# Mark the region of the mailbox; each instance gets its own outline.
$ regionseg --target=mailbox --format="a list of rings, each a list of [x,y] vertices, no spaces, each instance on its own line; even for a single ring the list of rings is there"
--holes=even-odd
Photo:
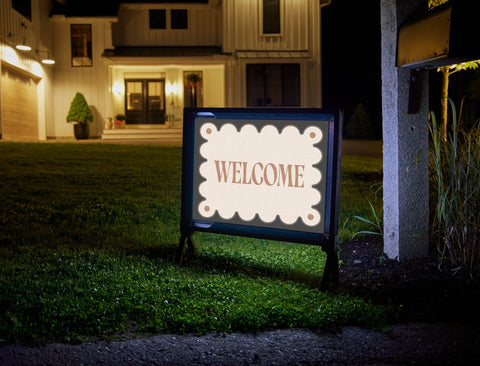
[[[476,1],[470,0],[453,0],[424,14],[410,18],[399,28],[397,47],[397,66],[413,68],[433,68],[480,59],[480,42],[475,40],[478,34],[478,12],[476,12]]]

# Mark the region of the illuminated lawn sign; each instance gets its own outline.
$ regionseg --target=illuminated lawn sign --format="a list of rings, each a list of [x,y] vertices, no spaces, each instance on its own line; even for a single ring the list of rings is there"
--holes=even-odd
[[[339,188],[341,116],[321,109],[226,109],[186,108],[184,112],[183,141],[181,238],[177,258],[179,262],[183,261],[186,247],[195,250],[191,236],[195,231],[202,231],[319,245],[327,252],[327,264],[322,282],[327,284],[330,278],[338,279],[337,237]]]

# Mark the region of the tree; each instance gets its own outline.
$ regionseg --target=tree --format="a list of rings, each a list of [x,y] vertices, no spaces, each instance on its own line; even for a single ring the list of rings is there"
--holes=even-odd
[[[477,69],[480,65],[480,61],[472,61],[459,64],[449,65],[440,67],[436,70],[442,73],[441,109],[441,115],[442,137],[445,142],[447,138],[447,127],[448,105],[448,98],[449,76],[459,71],[471,69]]]
[[[363,103],[359,103],[354,107],[352,115],[345,127],[345,131],[348,137],[354,139],[372,139],[373,135],[373,128],[370,117]]]

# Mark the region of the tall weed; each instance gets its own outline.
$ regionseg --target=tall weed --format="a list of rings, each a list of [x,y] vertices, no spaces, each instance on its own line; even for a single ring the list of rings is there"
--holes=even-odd
[[[473,279],[480,274],[480,126],[477,122],[469,131],[462,127],[460,118],[462,110],[462,105],[458,117],[455,106],[450,99],[453,123],[445,141],[442,137],[442,131],[436,120],[434,113],[430,112],[430,131],[431,135],[430,158],[431,180],[430,185],[434,195],[436,205],[434,213],[433,223],[437,246],[441,256],[440,265],[448,259],[454,264],[466,270]]]

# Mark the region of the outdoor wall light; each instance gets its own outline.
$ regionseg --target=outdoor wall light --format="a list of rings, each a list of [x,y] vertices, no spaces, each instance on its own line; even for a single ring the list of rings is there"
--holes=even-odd
[[[121,96],[122,95],[125,93],[125,89],[124,84],[118,83],[114,83],[112,87],[112,92],[116,94]]]
[[[20,44],[20,43],[15,46],[16,48],[16,49],[24,51],[31,51],[32,48],[28,45],[26,44],[25,40],[22,41],[24,42]]]
[[[30,51],[32,48],[28,45],[24,36],[23,36],[21,42],[16,43],[15,48],[19,50],[26,51]],[[9,38],[13,39],[18,38],[16,39],[20,38],[16,36],[15,35],[9,32],[8,34]]]
[[[15,45],[16,49],[23,51],[30,51],[32,50],[31,46],[27,44],[25,36],[24,35],[20,38],[23,39]],[[22,21],[21,26],[22,28],[26,30],[27,28],[27,26]],[[8,32],[9,38],[14,38],[14,33],[13,35],[10,31],[9,34]],[[18,39],[20,36],[15,37]]]
[[[48,51],[38,50],[36,50],[37,55],[41,58],[41,62],[44,64],[48,65],[52,65],[55,64],[55,60],[51,58]],[[40,54],[42,53],[46,54],[46,57],[41,57]]]

